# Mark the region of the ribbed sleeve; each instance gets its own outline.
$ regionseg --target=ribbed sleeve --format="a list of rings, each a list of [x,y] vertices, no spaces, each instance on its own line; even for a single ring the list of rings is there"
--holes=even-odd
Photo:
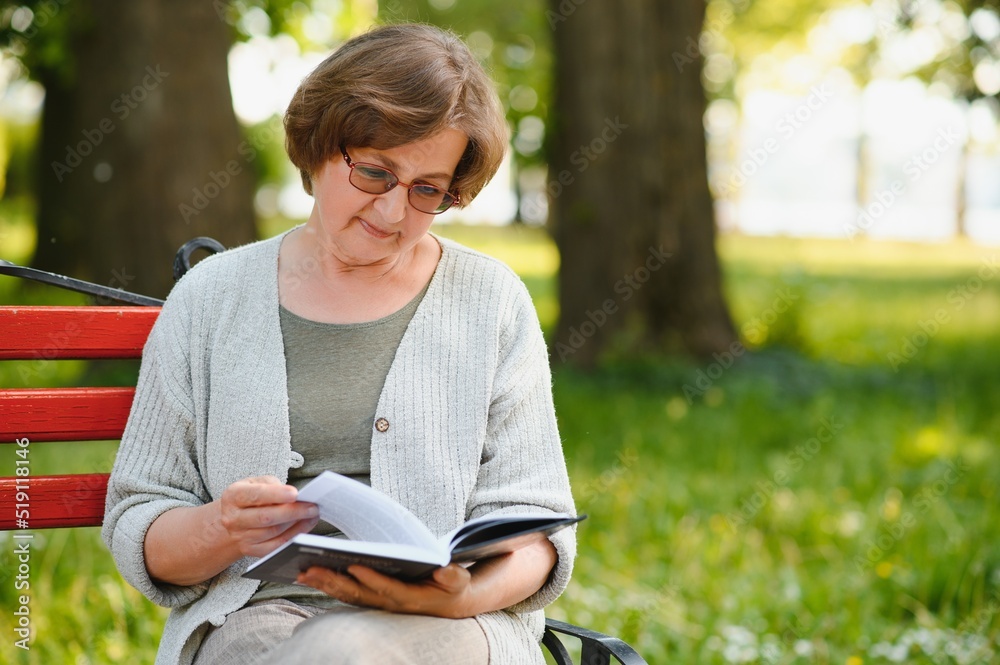
[[[512,513],[546,509],[555,512],[575,513],[555,417],[547,352],[533,305],[526,291],[523,287],[512,289],[511,302],[500,311],[509,312],[509,319],[503,329],[488,418],[487,435],[473,497],[474,515]],[[547,584],[533,596],[508,610],[516,612],[538,610],[555,600],[568,584],[575,555],[575,530],[565,530],[550,537],[560,558]]]
[[[210,500],[204,488],[191,480],[199,477],[194,441],[194,409],[191,398],[190,376],[185,369],[189,365],[185,345],[188,336],[182,328],[181,304],[175,299],[161,313],[146,343],[134,401],[109,482],[102,536],[113,555],[124,578],[155,603],[170,607],[188,605],[204,594],[209,585],[182,587],[154,584],[146,570],[143,547],[146,532],[153,521],[163,513],[176,507],[200,505]],[[150,442],[159,442],[159,449],[150,449]]]

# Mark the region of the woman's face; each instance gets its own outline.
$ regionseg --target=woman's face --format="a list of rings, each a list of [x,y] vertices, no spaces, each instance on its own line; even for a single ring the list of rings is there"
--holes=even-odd
[[[408,203],[408,188],[399,185],[380,196],[357,190],[349,181],[350,167],[339,153],[325,163],[312,179],[315,202],[308,224],[317,232],[322,244],[346,265],[368,265],[390,263],[412,250],[427,232],[435,216],[415,209]],[[417,181],[447,189],[468,141],[467,136],[459,130],[449,128],[427,139],[397,147],[381,150],[365,147],[345,146],[353,163],[362,162],[381,166],[390,170],[404,183],[411,184]]]

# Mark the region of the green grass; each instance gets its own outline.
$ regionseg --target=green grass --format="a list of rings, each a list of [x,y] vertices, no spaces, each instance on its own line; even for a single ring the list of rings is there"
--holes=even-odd
[[[975,283],[977,272],[995,252],[958,243],[942,246],[727,237],[722,243],[729,298],[740,329],[758,334],[744,342],[754,351],[727,370],[718,364],[652,363],[637,367],[609,366],[590,376],[561,368],[555,382],[557,409],[580,509],[592,515],[580,528],[581,552],[572,586],[550,613],[577,623],[596,625],[633,641],[651,662],[878,663],[994,662],[996,657],[977,650],[984,639],[997,650],[1000,603],[1000,522],[994,509],[1000,465],[996,449],[1000,420],[994,399],[1000,363],[1000,274]],[[792,305],[767,327],[752,327],[783,292]],[[943,310],[948,317],[928,339],[920,338],[921,326]],[[907,339],[916,345],[913,357],[897,362]]]
[[[971,282],[1000,250],[964,244],[922,245],[727,236],[721,242],[728,300],[749,352],[729,365],[665,360],[609,365],[587,374],[556,364],[554,381],[557,412],[579,509],[591,516],[579,529],[579,555],[572,585],[548,612],[551,616],[621,636],[635,645],[651,663],[987,663],[1000,661],[1000,537],[997,381],[1000,369],[1000,273]],[[33,639],[30,653],[14,648],[10,610],[0,617],[0,663],[151,662],[164,614],[120,581],[93,528],[35,533],[31,582]],[[438,231],[500,256],[525,275],[547,330],[557,314],[552,277],[558,261],[552,246],[538,230],[446,227]],[[114,444],[104,443],[77,459],[82,444],[61,448],[44,444],[31,447],[33,473],[109,466]],[[51,362],[49,382],[74,382],[85,369]],[[15,563],[9,536],[0,536],[0,571],[11,572]],[[14,578],[0,579],[0,607],[15,607]],[[0,298],[20,298],[0,279]],[[13,469],[13,456],[0,457],[0,468]],[[936,330],[928,322],[942,312],[947,316]]]

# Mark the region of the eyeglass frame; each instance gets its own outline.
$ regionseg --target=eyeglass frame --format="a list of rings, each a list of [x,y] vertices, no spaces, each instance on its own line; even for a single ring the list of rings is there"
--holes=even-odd
[[[351,159],[344,146],[340,146],[341,153],[350,170],[348,181],[355,188],[365,193],[379,196],[391,191],[400,185],[407,189],[407,201],[409,205],[419,212],[426,214],[437,215],[447,211],[460,202],[460,196],[445,189],[429,183],[414,182],[405,184],[392,170],[380,165],[366,162],[356,162]],[[383,192],[371,192],[360,187],[351,179],[356,166],[364,166],[386,172],[395,179],[395,183]],[[444,193],[446,199],[452,200],[446,208],[432,212],[426,211],[416,207],[410,198],[414,186],[429,187]]]

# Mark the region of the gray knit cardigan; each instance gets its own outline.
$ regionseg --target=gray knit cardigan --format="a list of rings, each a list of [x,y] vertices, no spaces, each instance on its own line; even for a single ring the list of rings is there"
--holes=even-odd
[[[155,663],[189,665],[210,625],[218,626],[253,595],[260,582],[240,577],[252,559],[243,558],[208,582],[188,587],[157,584],[148,577],[142,547],[147,529],[160,514],[177,507],[201,505],[218,498],[229,484],[247,477],[270,474],[286,481],[289,468],[302,465],[302,457],[291,450],[285,363],[279,320],[277,271],[281,236],[221,253],[198,264],[171,292],[144,349],[136,396],[110,480],[102,535],[124,578],[155,603],[171,608]],[[390,423],[385,433],[372,428],[371,484],[412,511],[439,535],[476,516],[532,510],[575,512],[553,408],[547,353],[533,305],[520,279],[502,263],[443,238],[442,256],[424,298],[401,340],[379,399],[376,416]],[[489,641],[491,664],[543,663],[538,643],[543,626],[542,608],[556,598],[568,584],[575,552],[575,533],[568,528],[552,537],[559,561],[543,589],[510,609],[477,617]]]

